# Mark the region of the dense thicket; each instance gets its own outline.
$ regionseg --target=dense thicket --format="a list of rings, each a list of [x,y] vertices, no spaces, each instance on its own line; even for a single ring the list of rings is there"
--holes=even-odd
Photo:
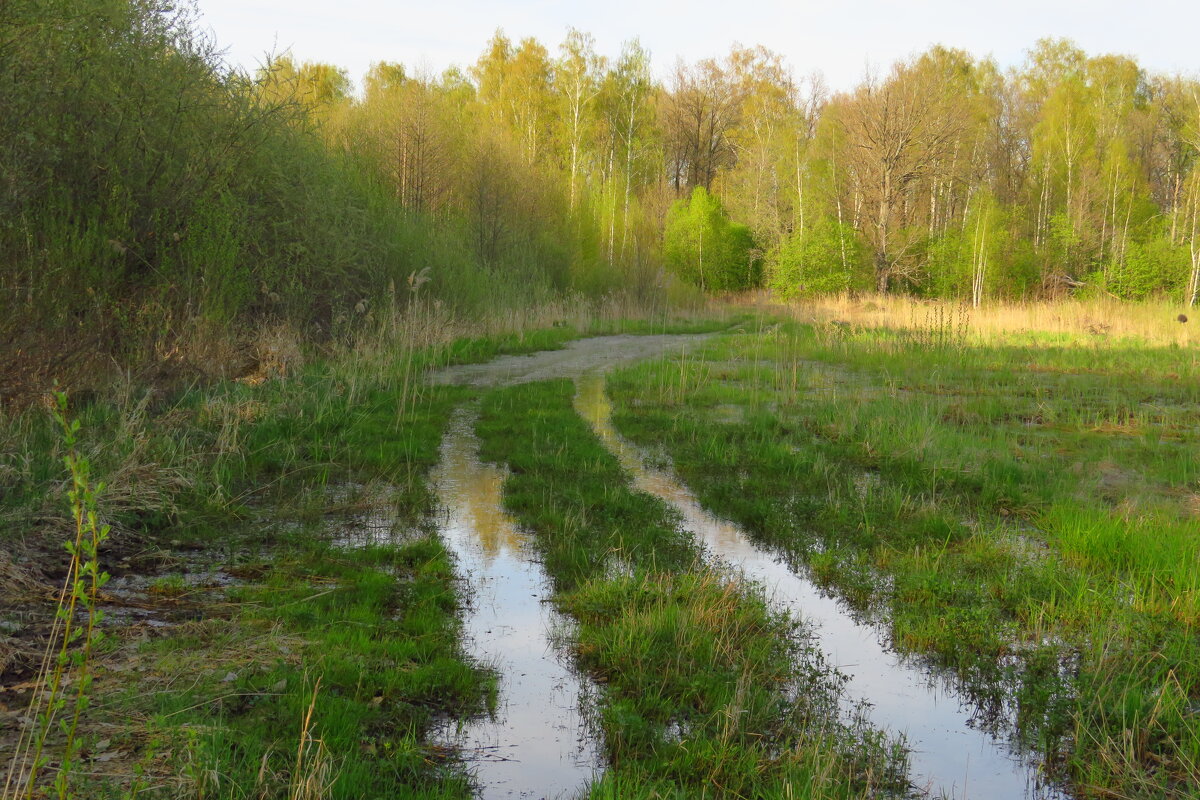
[[[105,369],[167,364],[174,372],[218,374],[247,367],[243,331],[283,322],[305,337],[329,338],[353,327],[384,302],[404,303],[416,285],[464,313],[528,303],[571,289],[605,290],[637,283],[610,271],[596,224],[572,212],[567,184],[475,107],[475,87],[462,77],[423,84],[383,65],[373,72],[363,102],[350,102],[350,81],[336,68],[277,59],[254,76],[229,70],[212,43],[196,32],[191,6],[164,0],[10,0],[0,4],[0,398],[46,388],[51,378]]]

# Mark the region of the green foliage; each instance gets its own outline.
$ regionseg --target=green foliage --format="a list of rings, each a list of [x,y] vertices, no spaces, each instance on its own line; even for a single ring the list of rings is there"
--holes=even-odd
[[[149,315],[167,328],[194,313],[220,321],[281,310],[296,313],[298,322],[325,322],[341,295],[363,290],[382,253],[363,252],[362,241],[379,242],[396,229],[371,202],[354,170],[332,159],[295,123],[303,113],[290,99],[271,98],[265,87],[225,70],[211,44],[194,33],[190,16],[165,2],[128,3],[92,0],[70,7],[45,0],[18,2],[20,45],[0,49],[13,91],[7,98],[25,130],[0,157],[11,190],[0,196],[0,250],[9,266],[3,277],[6,287],[23,286],[22,305],[5,298],[7,318],[43,329],[104,326],[124,334],[137,334],[135,319]]]
[[[75,536],[63,543],[69,556],[65,581],[58,597],[53,622],[28,708],[33,723],[23,728],[5,776],[4,800],[27,800],[39,795],[39,779],[55,761],[54,794],[61,800],[76,796],[73,786],[79,779],[79,722],[92,701],[93,653],[104,637],[97,627],[104,615],[99,606],[99,593],[110,577],[100,566],[100,550],[111,533],[110,525],[100,520],[97,500],[105,485],[93,483],[90,461],[77,451],[80,420],[69,418],[66,393],[57,393],[54,417],[59,426],[66,453],[62,459],[71,480],[67,495]]]
[[[785,237],[767,256],[767,285],[783,299],[805,296],[828,294],[869,287],[870,282],[869,272],[865,266],[863,249],[852,229],[823,216],[813,226]]]
[[[70,383],[96,386],[103,381],[76,364],[83,362],[157,371],[189,370],[208,376],[246,368],[241,339],[252,326],[284,322],[310,342],[344,337],[363,325],[367,310],[405,302],[392,291],[414,273],[429,269],[429,293],[453,313],[526,306],[578,289],[600,294],[626,289],[611,263],[620,257],[613,228],[605,237],[595,217],[574,218],[565,182],[535,155],[543,140],[525,142],[492,124],[461,75],[438,81],[409,78],[399,65],[375,65],[364,101],[353,101],[347,74],[333,66],[276,59],[253,77],[228,70],[214,44],[199,33],[191,8],[160,0],[129,3],[118,0],[16,0],[0,8],[0,76],[7,88],[0,138],[0,334],[14,345],[0,353],[0,374],[57,374]],[[499,68],[501,99],[521,99],[532,112],[543,108],[523,83],[538,69],[539,46],[526,41]],[[0,399],[31,388],[0,381]],[[197,331],[209,331],[217,341],[195,342]]]
[[[323,779],[322,798],[383,797],[411,798],[468,796],[468,778],[440,763],[427,738],[436,714],[463,716],[481,712],[492,686],[488,673],[465,662],[456,641],[459,629],[453,570],[448,553],[435,537],[424,536],[399,546],[376,547],[359,554],[326,547],[311,541],[278,558],[258,583],[231,593],[238,612],[233,620],[212,620],[206,627],[227,641],[196,641],[194,631],[168,636],[152,644],[147,655],[166,670],[194,663],[198,672],[187,691],[163,692],[135,701],[163,735],[177,735],[182,725],[202,732],[192,745],[190,757],[202,768],[199,783],[207,796],[235,798],[251,786],[264,797],[291,797],[278,777],[291,774],[293,787],[306,777],[296,774],[297,734],[306,720],[321,747],[311,752],[309,770]],[[231,659],[228,668],[199,668],[212,656]],[[230,695],[234,702],[213,702],[207,698]],[[289,646],[302,648],[299,657],[287,655]],[[255,670],[244,667],[246,656],[257,662]],[[220,782],[204,776],[220,773]]]
[[[684,68],[671,86],[655,86],[648,53],[634,40],[609,64],[586,33],[570,31],[557,59],[534,38],[513,42],[498,31],[472,69],[422,77],[398,63],[373,64],[360,99],[339,67],[279,57],[252,76],[230,70],[198,27],[194,7],[165,0],[11,0],[0,7],[0,80],[6,88],[0,138],[0,329],[18,355],[0,353],[0,373],[50,373],[63,362],[115,363],[138,369],[170,352],[175,363],[196,361],[180,346],[198,326],[234,339],[255,323],[286,321],[310,339],[328,340],[359,326],[360,308],[378,307],[410,273],[431,269],[430,292],[456,311],[515,305],[565,292],[658,294],[660,258],[685,282],[710,292],[735,291],[759,285],[766,260],[772,288],[784,297],[863,288],[863,243],[874,249],[877,286],[945,297],[1024,295],[1073,287],[1130,298],[1181,292],[1181,252],[1197,245],[1195,81],[1148,74],[1127,57],[1087,55],[1067,41],[1040,41],[1022,68],[1003,76],[994,63],[941,47],[899,65],[877,89],[923,102],[878,104],[864,91],[826,105],[820,85],[794,81],[776,53],[736,46],[727,59]],[[914,130],[892,166],[863,160],[851,132]],[[662,175],[688,196],[661,216]],[[687,122],[696,113],[721,122],[702,132]],[[938,86],[960,101],[925,103]],[[901,107],[921,116],[898,124]],[[980,227],[980,207],[996,212]]]
[[[748,227],[731,221],[720,200],[701,186],[696,186],[688,200],[677,200],[668,213],[665,225],[663,251],[665,261],[680,277],[707,291],[732,291],[750,288],[758,284],[760,277],[760,265],[754,249],[753,237]]]
[[[1168,232],[1157,232],[1155,236],[1143,241],[1130,241],[1121,259],[1117,259],[1109,268],[1105,285],[1110,292],[1124,299],[1141,300],[1158,295],[1181,296],[1187,281],[1190,264],[1190,254],[1187,247],[1172,243]]]
[[[292,103],[307,111],[317,120],[324,120],[340,105],[348,101],[351,91],[351,82],[345,70],[327,64],[306,62],[297,66],[289,54],[285,54],[273,60],[257,72],[256,81],[265,99],[275,103]],[[402,70],[399,76],[389,75],[393,79],[403,80]]]

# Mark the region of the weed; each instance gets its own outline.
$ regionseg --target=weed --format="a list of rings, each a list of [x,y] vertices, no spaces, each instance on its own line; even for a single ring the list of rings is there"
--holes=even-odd
[[[110,577],[99,566],[99,550],[109,536],[110,527],[97,518],[97,500],[105,485],[92,483],[90,462],[77,453],[79,420],[69,419],[66,393],[57,393],[55,419],[60,424],[65,451],[64,462],[71,479],[67,496],[74,525],[74,538],[64,543],[69,557],[65,582],[58,596],[54,619],[29,704],[27,718],[34,721],[23,730],[7,770],[3,798],[33,798],[40,777],[51,764],[47,746],[61,741],[53,787],[60,800],[73,796],[72,785],[77,767],[79,721],[91,703],[93,654],[103,635],[96,627],[104,615],[98,604],[98,593]]]

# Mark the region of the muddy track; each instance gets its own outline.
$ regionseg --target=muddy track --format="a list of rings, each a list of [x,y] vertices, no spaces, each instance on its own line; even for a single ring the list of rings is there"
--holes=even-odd
[[[456,559],[463,594],[470,602],[464,617],[464,636],[470,656],[499,673],[498,702],[494,713],[479,718],[446,724],[437,737],[457,750],[474,775],[480,798],[569,797],[602,768],[600,745],[583,716],[586,695],[593,690],[587,676],[574,669],[568,656],[557,646],[555,633],[568,623],[549,603],[550,583],[525,534],[501,506],[502,469],[479,461],[474,409],[460,409],[452,419],[442,444],[442,460],[432,476],[441,509],[438,530]]]
[[[586,338],[572,341],[561,350],[543,351],[525,355],[503,356],[482,364],[459,365],[431,372],[427,377],[431,383],[495,387],[562,378],[577,378],[590,372],[605,371],[617,366],[656,357],[666,353],[683,351],[711,338],[712,334],[688,334],[684,335],[622,335]]]
[[[774,603],[815,627],[820,645],[848,677],[845,704],[847,716],[866,706],[871,723],[903,736],[911,751],[912,785],[926,796],[952,798],[980,797],[1061,800],[1067,796],[1040,781],[1035,760],[972,725],[975,709],[956,691],[949,676],[900,656],[883,645],[883,632],[856,620],[845,606],[771,553],[753,543],[738,527],[710,515],[674,476],[647,467],[637,449],[621,438],[613,427],[602,374],[613,367],[692,347],[708,336],[617,336],[577,340],[562,350],[499,358],[489,363],[454,367],[430,374],[431,382],[493,387],[570,377],[578,386],[577,408],[630,475],[635,488],[657,497],[681,512],[685,527],[717,561],[763,585]],[[549,685],[541,696],[529,690],[530,667],[524,665],[522,675],[501,678],[519,688],[508,696],[501,687],[500,707],[527,738],[530,712],[522,703],[543,703],[553,687]],[[559,729],[542,735],[573,746],[541,753],[542,763],[526,764],[527,771],[568,776],[555,767],[581,752],[579,744]],[[467,460],[457,467],[451,456],[463,440],[462,421],[447,436],[439,485],[460,483],[478,463]],[[469,573],[478,572],[481,561],[472,551],[488,550],[486,526],[477,526],[478,541],[471,543],[461,524],[448,535]],[[514,788],[501,773],[494,779],[482,763],[479,775],[485,797],[506,795]],[[506,637],[546,636],[546,614],[514,615],[543,631],[510,631]],[[505,596],[504,575],[488,569],[486,595],[493,604]],[[494,654],[496,667],[506,670],[503,642],[489,633],[487,645],[478,655]],[[517,541],[503,547],[504,559],[531,559]],[[502,515],[498,490],[484,500],[477,496],[472,503],[486,502],[495,508],[479,515]],[[467,621],[469,631],[505,612],[492,606],[481,611],[488,619]],[[546,643],[540,660],[561,666],[562,654]],[[578,781],[595,762],[573,758]],[[487,736],[505,736],[496,720],[490,720]],[[567,787],[556,779],[542,791],[561,792]],[[514,566],[515,583],[527,584],[530,578]],[[492,739],[493,747],[520,746]],[[539,792],[532,784],[525,791]]]
[[[813,626],[816,643],[848,678],[842,699],[846,719],[853,718],[866,703],[869,721],[891,733],[902,733],[910,752],[910,776],[915,787],[937,798],[1024,798],[1028,800],[1066,800],[1064,793],[1040,780],[1036,764],[1025,755],[974,726],[975,710],[960,698],[949,675],[925,667],[885,647],[883,632],[857,619],[846,605],[817,585],[802,571],[794,570],[784,557],[756,544],[739,527],[708,512],[673,474],[647,466],[639,449],[618,434],[611,420],[611,406],[605,394],[603,375],[587,375],[578,382],[577,408],[633,479],[634,486],[679,510],[685,527],[719,561],[765,588],[773,603]]]

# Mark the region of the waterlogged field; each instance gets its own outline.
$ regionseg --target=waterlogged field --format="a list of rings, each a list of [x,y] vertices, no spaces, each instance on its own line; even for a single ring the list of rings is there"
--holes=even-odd
[[[764,323],[715,340],[688,356],[620,370],[610,381],[618,430],[667,461],[710,510],[736,521],[755,538],[787,555],[883,629],[894,648],[948,669],[979,712],[976,722],[1041,753],[1045,769],[1080,797],[1193,797],[1200,793],[1200,448],[1200,357],[1194,347],[1100,338],[1092,334],[994,333],[982,338],[946,317],[945,323],[907,330],[826,324]]]
[[[87,407],[79,447],[111,485],[100,493],[100,515],[117,523],[98,560],[114,577],[76,612],[103,611],[86,676],[68,658],[58,706],[36,704],[54,675],[35,655],[53,628],[53,586],[73,567],[53,546],[19,530],[71,530],[44,495],[60,490],[52,428],[26,414],[5,430],[2,572],[11,589],[0,606],[0,753],[11,766],[3,799],[40,795],[62,779],[76,797],[252,798],[501,797],[684,798],[1188,798],[1200,795],[1200,456],[1200,358],[1184,336],[1118,337],[1069,322],[1012,332],[940,310],[907,325],[895,315],[871,324],[761,317],[609,327],[646,335],[583,339],[572,329],[357,354],[278,381],[195,390],[169,406]]]

